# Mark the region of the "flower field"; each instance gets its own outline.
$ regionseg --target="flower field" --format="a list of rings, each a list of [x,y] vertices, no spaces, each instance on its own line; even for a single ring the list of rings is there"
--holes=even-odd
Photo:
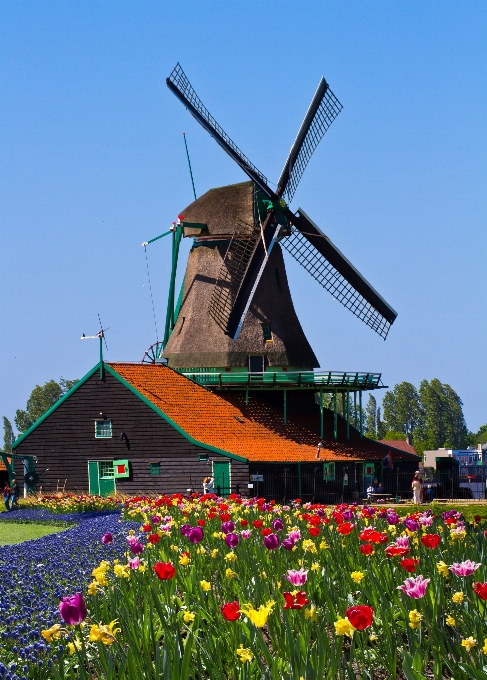
[[[115,515],[90,518],[69,531],[0,551],[0,660],[0,678],[50,678],[129,679],[142,678],[236,680],[269,678],[279,680],[422,678],[465,680],[487,677],[487,577],[484,555],[486,538],[481,517],[466,521],[457,510],[442,513],[418,512],[399,517],[393,509],[350,506],[302,505],[298,500],[288,506],[232,496],[225,500],[209,496],[187,498],[179,495],[155,499],[135,498],[126,501],[121,522]]]

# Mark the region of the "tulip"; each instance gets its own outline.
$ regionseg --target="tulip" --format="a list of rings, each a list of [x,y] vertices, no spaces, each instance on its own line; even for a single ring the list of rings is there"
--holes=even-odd
[[[167,580],[171,579],[175,576],[176,572],[174,567],[171,562],[166,563],[158,562],[153,567],[157,575],[160,580]]]
[[[241,533],[242,538],[247,539],[251,536],[252,530],[242,530]]]
[[[416,570],[416,566],[419,562],[419,560],[414,558],[406,558],[399,562],[399,563],[406,571],[410,573],[414,573]]]
[[[417,576],[419,577],[413,578],[411,577],[406,579],[402,585],[397,587],[397,589],[400,589],[404,592],[410,597],[417,599],[422,598],[425,594],[427,586],[431,579],[424,579],[422,575]]]
[[[307,579],[308,570],[301,568],[300,570],[296,570],[290,569],[286,576],[287,579],[292,585],[297,586],[303,585]]]
[[[372,624],[373,616],[374,611],[372,607],[365,605],[357,605],[349,608],[345,613],[345,615],[348,619],[353,627],[358,630],[363,630]]]
[[[294,548],[295,544],[296,543],[289,538],[287,538],[283,540],[282,545],[286,550],[291,550]]]
[[[360,544],[359,549],[362,554],[369,555],[373,553],[374,552],[374,548],[373,547],[370,543],[366,543],[365,545],[361,545]]]
[[[113,541],[113,537],[111,533],[110,532],[106,532],[108,533],[104,534],[101,540],[103,544],[111,544]]]
[[[63,598],[59,604],[59,611],[62,618],[67,625],[78,625],[87,617],[87,608],[82,593],[77,593],[74,595],[70,595]]]
[[[404,526],[409,530],[414,532],[418,530],[420,526],[419,522],[415,519],[408,517],[403,520],[403,522]]]
[[[140,558],[136,557],[131,559],[130,560],[129,558],[128,563],[131,569],[136,570],[138,569],[141,563]]]
[[[144,547],[140,542],[136,541],[137,542],[130,542],[129,544],[130,550],[131,550],[133,554],[138,555],[142,553],[144,549]]]
[[[156,545],[160,540],[160,536],[157,534],[151,534],[148,536],[148,540],[151,544]]]
[[[275,531],[279,531],[283,529],[284,527],[283,521],[279,518],[277,518],[272,521],[272,525]]]
[[[481,565],[481,563],[477,563],[467,560],[461,563],[455,563],[448,568],[458,576],[463,577],[469,576],[475,572]]]
[[[282,592],[286,602],[283,609],[300,609],[309,602],[304,591],[298,591],[295,596],[289,592]]]
[[[235,524],[231,521],[225,521],[227,522],[223,522],[221,526],[221,530],[224,534],[228,534],[234,531],[235,527]]]
[[[476,584],[475,582],[473,589],[476,594],[483,600],[487,600],[487,583],[481,584],[483,583],[478,582]]]
[[[187,535],[189,541],[194,544],[201,542],[203,540],[204,534],[203,530],[201,527],[197,526],[198,527],[191,527]]]
[[[437,534],[426,534],[421,537],[421,543],[426,547],[430,549],[434,549],[439,545],[440,541],[440,536]]]
[[[185,524],[180,527],[180,531],[183,536],[187,536],[191,528],[189,524]]]
[[[221,607],[221,611],[224,618],[228,621],[234,621],[240,618],[240,607],[238,601],[235,601],[230,603],[226,603]]]
[[[225,541],[228,547],[230,548],[234,548],[239,542],[239,536],[235,533],[228,533],[225,537]]]
[[[264,545],[268,550],[272,550],[276,549],[279,545],[279,540],[277,535],[272,533],[271,534],[265,537],[264,540]]]

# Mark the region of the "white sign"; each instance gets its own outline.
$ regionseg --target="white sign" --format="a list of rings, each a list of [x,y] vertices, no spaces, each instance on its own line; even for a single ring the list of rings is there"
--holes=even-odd
[[[248,486],[249,489],[253,489],[253,485],[254,487],[253,483],[249,483]]]
[[[250,475],[252,481],[258,482],[262,482],[264,481],[264,477],[263,474],[252,474],[254,475]]]

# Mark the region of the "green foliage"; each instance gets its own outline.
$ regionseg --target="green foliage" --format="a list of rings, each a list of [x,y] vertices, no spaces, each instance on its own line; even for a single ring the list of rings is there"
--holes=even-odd
[[[54,380],[47,381],[43,386],[36,385],[29,398],[25,410],[17,409],[14,420],[19,433],[22,434],[26,431],[75,384],[78,380],[68,380],[61,377],[59,383]]]
[[[401,432],[400,432],[388,430],[387,429],[382,439],[386,440],[403,441],[404,441],[405,438],[403,433]]]
[[[375,397],[370,393],[365,408],[365,416],[364,431],[367,436],[375,439],[377,430],[377,403]]]
[[[52,524],[48,525],[28,525],[12,522],[2,521],[0,524],[0,545],[17,544],[27,540],[37,539],[46,535],[62,531],[66,528]]]
[[[482,444],[487,443],[487,424],[482,425],[476,433],[469,432],[466,437],[466,442],[468,446],[472,446],[476,447],[479,443]]]
[[[395,385],[392,392],[387,390],[383,398],[382,404],[384,420],[388,431],[402,432],[402,440],[408,435],[413,435],[416,430],[421,428],[423,414],[418,392],[414,386],[408,382],[403,382]]]
[[[4,436],[4,441],[3,450],[7,453],[11,453],[12,449],[12,445],[15,440],[15,437],[12,426],[10,422],[7,417],[3,416]]]
[[[422,449],[436,449],[440,447],[459,449],[466,447],[467,429],[463,415],[461,399],[449,385],[443,384],[437,379],[433,379],[429,384],[425,379],[420,383],[419,394],[424,415],[421,440]]]

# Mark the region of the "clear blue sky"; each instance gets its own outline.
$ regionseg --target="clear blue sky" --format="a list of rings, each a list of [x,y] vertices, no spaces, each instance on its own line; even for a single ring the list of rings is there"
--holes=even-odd
[[[462,398],[468,427],[474,431],[487,420],[486,304],[487,206],[487,2],[392,1],[379,0],[176,2],[115,0],[71,2],[5,0],[0,4],[1,126],[1,385],[0,414],[13,418],[16,408],[23,408],[33,387],[55,377],[80,378],[98,361],[98,342],[78,339],[98,331],[97,312],[108,330],[108,360],[138,360],[156,339],[142,242],[163,232],[193,198],[181,134],[187,133],[198,196],[210,188],[247,179],[166,88],[164,80],[179,60],[198,94],[221,125],[264,174],[276,181],[319,79],[323,74],[344,107],[312,158],[291,207],[302,207],[400,314],[385,342],[349,313],[293,262],[287,261],[294,302],[301,321],[323,369],[382,372],[385,384],[436,378],[451,385]],[[163,329],[170,261],[168,238],[148,247],[159,335]]]

